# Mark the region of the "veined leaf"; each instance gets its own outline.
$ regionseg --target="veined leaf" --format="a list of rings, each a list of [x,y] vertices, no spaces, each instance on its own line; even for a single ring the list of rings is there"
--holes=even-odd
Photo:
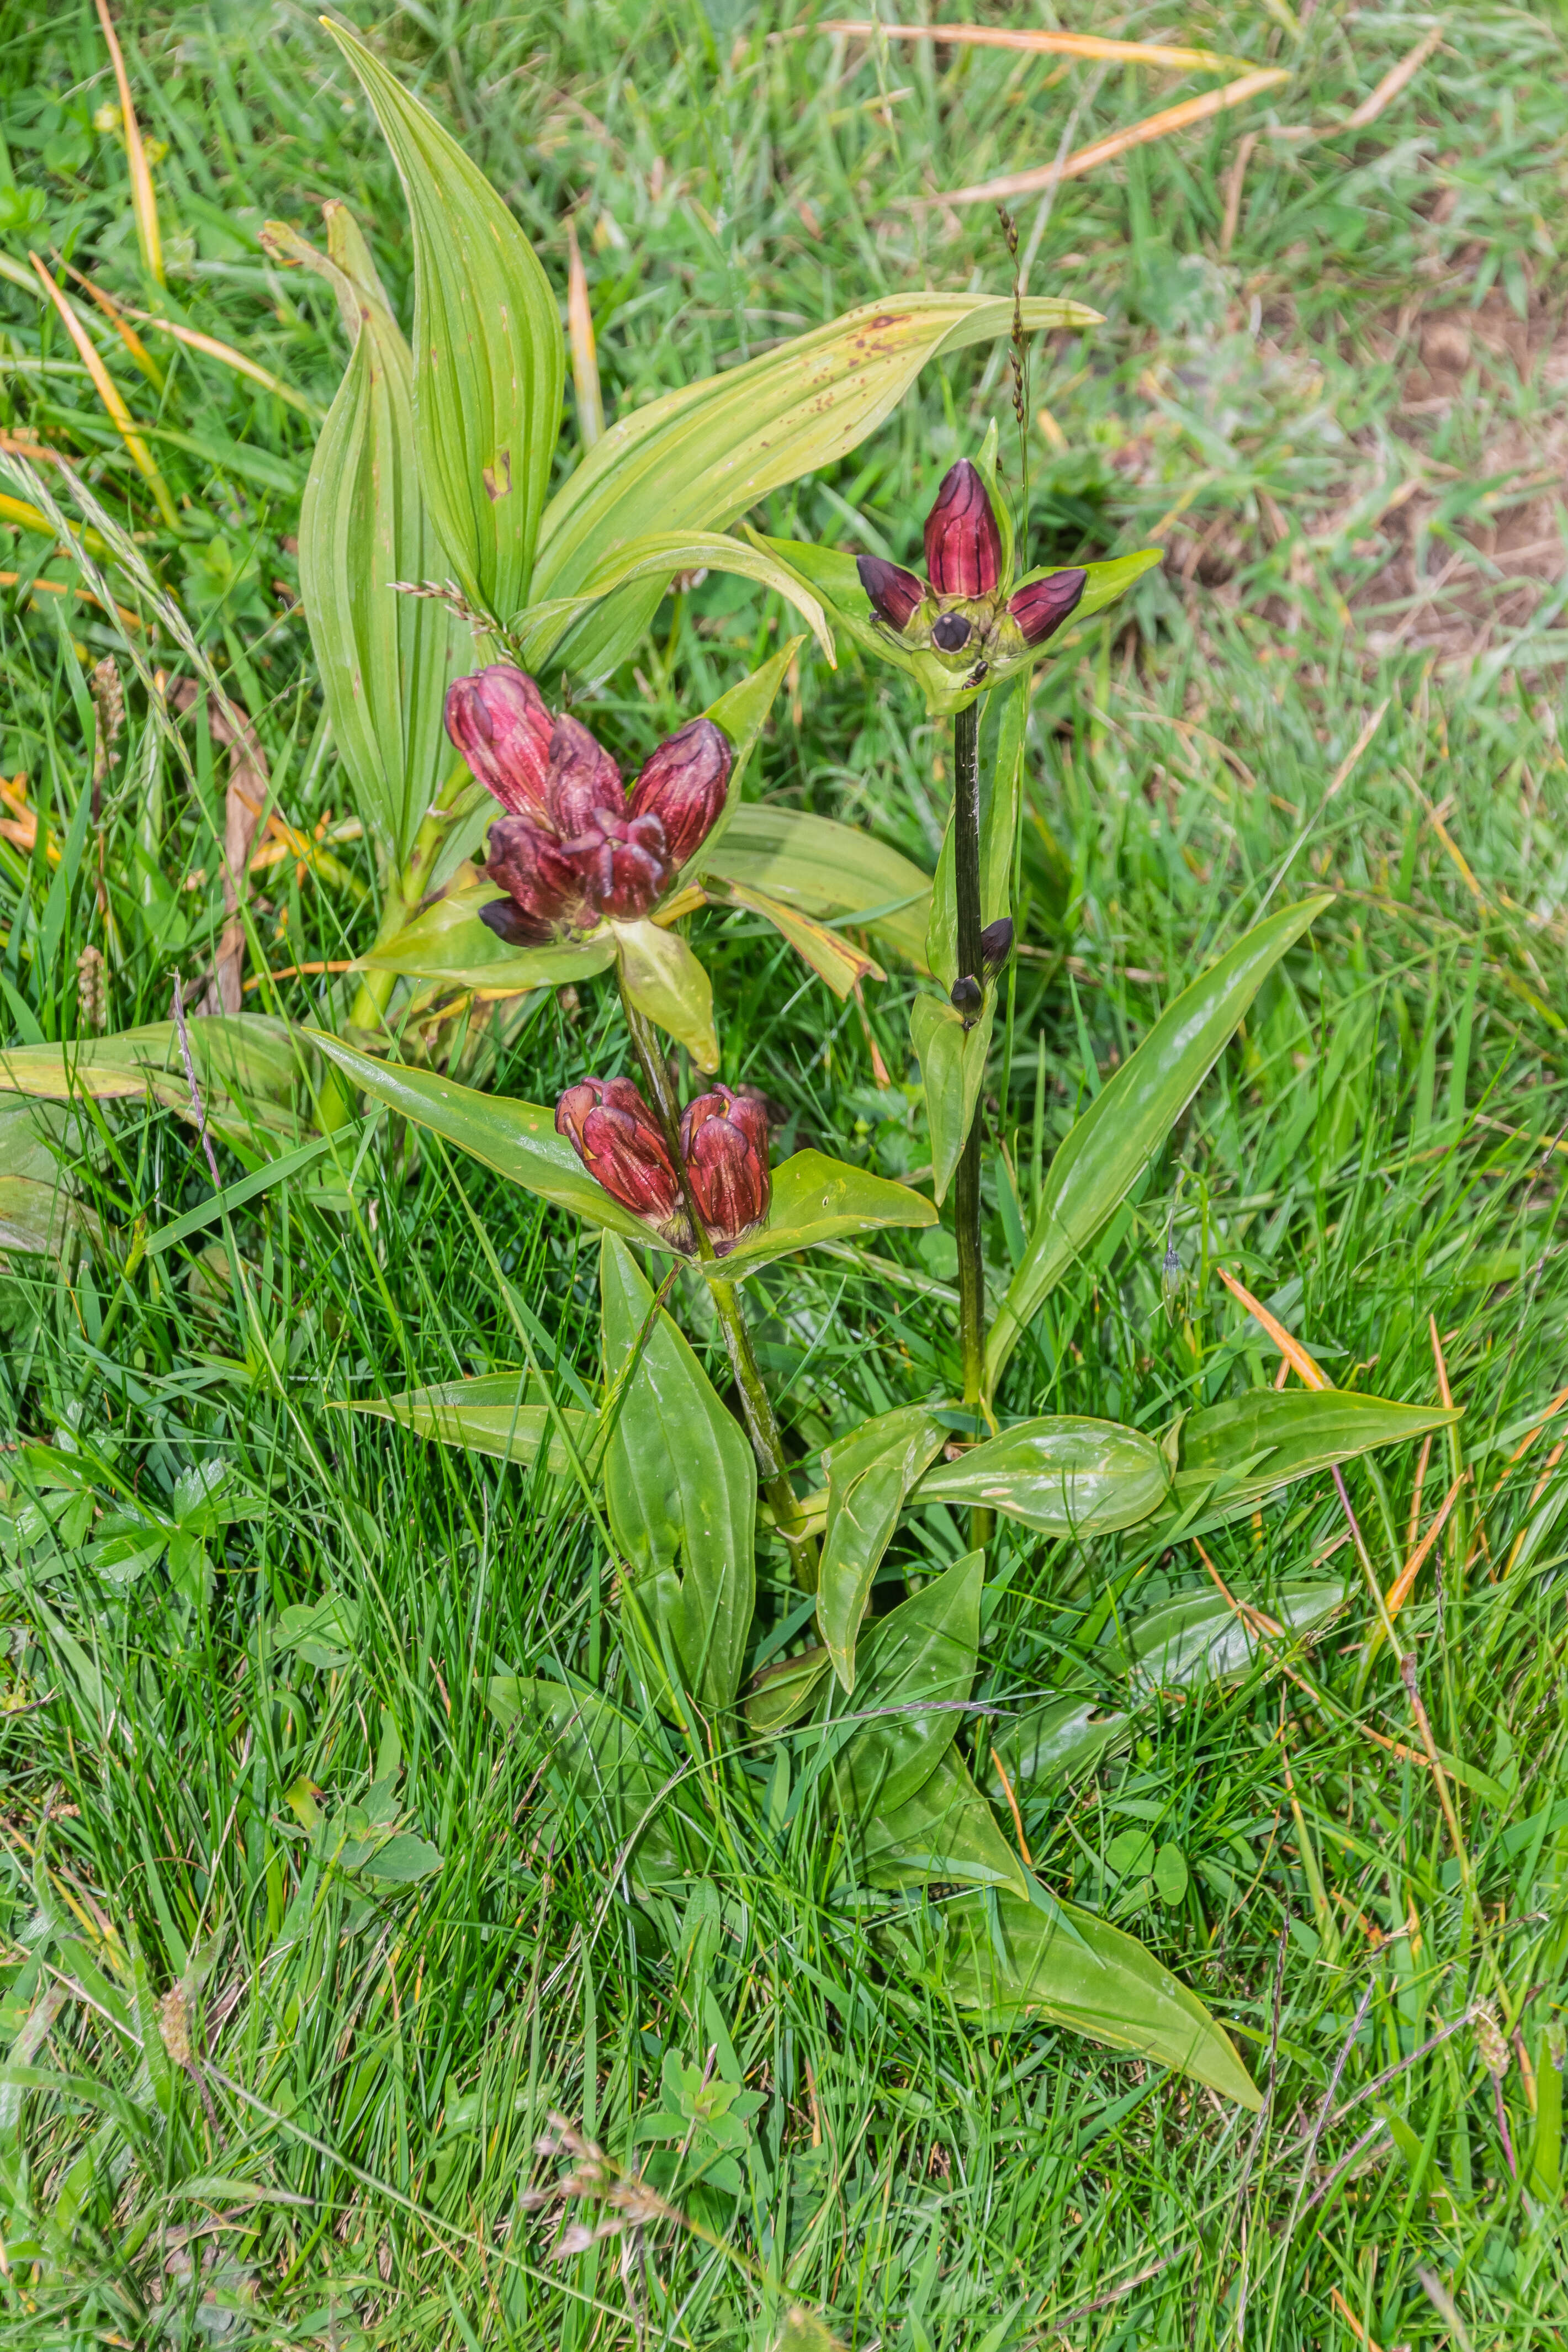
[[[712,1013],[712,986],[707,971],[685,940],[676,931],[645,919],[635,922],[611,922],[608,927],[616,946],[623,984],[634,1005],[688,1050],[698,1068],[708,1074],[717,1070],[720,1055]]]
[[[353,1411],[397,1422],[423,1437],[527,1466],[545,1452],[547,1470],[552,1476],[567,1475],[572,1465],[552,1408],[540,1399],[530,1374],[502,1371],[434,1384],[385,1398],[346,1400]],[[560,1412],[582,1463],[592,1465],[598,1433],[598,1417],[577,1408],[563,1408]]]
[[[858,1647],[852,1716],[857,1725],[835,1758],[834,1779],[842,1808],[863,1817],[872,1806],[888,1812],[913,1795],[938,1765],[954,1736],[973,1680],[978,1653],[980,1598],[984,1577],[984,1553],[973,1550],[873,1624]]]
[[[390,971],[415,978],[496,991],[564,984],[591,977],[609,968],[615,960],[615,940],[606,925],[590,933],[537,948],[519,949],[503,942],[479,919],[479,908],[502,895],[492,883],[481,883],[446,895],[381,946],[374,948],[361,960],[360,969]]]
[[[994,1013],[994,989],[987,986],[981,1013],[967,1028],[959,1011],[945,1000],[923,993],[916,997],[910,1012],[910,1036],[921,1070],[931,1151],[933,1195],[938,1204],[944,1199],[960,1160],[978,1105],[985,1072]]]
[[[979,2013],[988,2031],[1040,2019],[1115,2049],[1129,2051],[1194,2078],[1255,2113],[1262,2100],[1228,2038],[1198,2000],[1131,1937],[1090,1913],[1047,1897],[1048,1910],[1002,1891],[962,1895],[944,1905],[924,1949],[909,1927],[894,1929],[889,1938],[908,1966],[962,2008]]]
[[[827,1520],[819,1566],[816,1616],[827,1655],[846,1693],[854,1691],[856,1640],[875,1575],[910,1489],[941,1449],[946,1432],[927,1407],[900,1408],[869,1421],[833,1444],[826,1457],[828,1473]]]
[[[354,35],[328,20],[328,26],[368,95],[402,179],[413,231],[416,280],[416,424],[420,477],[435,529],[468,600],[500,619],[509,619],[526,600],[562,409],[565,354],[555,295],[540,263],[510,211],[462,150]]]
[[[570,1819],[596,1825],[617,1854],[630,1838],[636,1840],[631,1867],[634,1882],[656,1885],[683,1873],[674,1834],[678,1802],[664,1785],[669,1777],[654,1756],[639,1726],[597,1695],[568,1689],[555,1683],[511,1676],[493,1676],[486,1686],[489,1705],[505,1731],[517,1727],[534,1736],[540,1758],[548,1764],[551,1781]]]
[[[1168,1472],[1160,1449],[1151,1437],[1121,1424],[1081,1416],[1045,1416],[1019,1423],[928,1472],[916,1491],[916,1501],[988,1507],[1048,1535],[1086,1538],[1134,1525],[1149,1517],[1168,1491]]]
[[[1005,1888],[1021,1901],[1028,1900],[1028,1881],[1024,1868],[955,1748],[950,1748],[915,1793],[892,1809],[879,1808],[860,1826],[858,1860],[868,1883],[875,1886],[900,1887],[936,1881]]]
[[[1130,1629],[1128,1666],[1161,1687],[1184,1687],[1246,1675],[1261,1646],[1257,1633],[1216,1590],[1206,1588],[1182,1594],[1142,1617]],[[1342,1603],[1344,1588],[1340,1580],[1289,1582],[1265,1602],[1241,1595],[1285,1629],[1287,1648],[1289,1635],[1324,1622]]]
[[[303,1129],[291,1106],[306,1066],[299,1042],[306,1034],[274,1017],[258,1014],[187,1016],[186,1030],[210,1124],[226,1139],[268,1141],[280,1133],[296,1138]],[[98,1099],[146,1096],[192,1120],[195,1117],[174,1023],[158,1022],[99,1038],[0,1050],[0,1090],[61,1100],[85,1094]]]
[[[654,1293],[624,1244],[611,1234],[603,1244],[601,1291],[610,1431],[605,1456],[605,1500],[611,1530],[625,1555],[629,1605],[623,1605],[623,1628],[644,1658],[653,1693],[668,1706],[663,1649],[667,1637],[687,1691],[705,1712],[728,1707],[737,1694],[753,1609],[757,1475],[750,1443],[717,1395],[689,1344],[663,1308],[654,1311]],[[660,1646],[651,1658],[638,1616],[645,1612]]]
[[[541,598],[578,594],[614,550],[648,533],[724,529],[773,489],[837,460],[883,422],[928,361],[1013,331],[1013,305],[1008,299],[966,294],[919,294],[865,306],[751,362],[672,392],[624,417],[596,444],[546,510],[533,588]],[[622,589],[577,624],[558,651],[574,676],[590,680],[607,674],[628,654],[657,609],[663,587],[658,581]],[[1022,304],[1026,331],[1099,323],[1099,314],[1069,301],[1029,299]]]
[[[1001,1722],[994,1729],[987,1787],[1000,1800],[1005,1800],[998,1761],[1016,1796],[1039,1790],[1093,1768],[1107,1748],[1131,1736],[1131,1716],[1104,1709],[1097,1699],[1076,1696],[1053,1701]]]
[[[1054,1285],[1088,1247],[1148,1166],[1248,1009],[1262,981],[1330,901],[1321,896],[1271,915],[1247,933],[1168,1008],[1136,1051],[1113,1076],[1058,1150],[1047,1174],[1033,1233],[987,1342],[986,1387],[992,1391],[1023,1331]]]
[[[923,967],[931,880],[918,866],[868,834],[807,813],[761,803],[735,805],[727,827],[713,835],[693,859],[693,871],[743,883],[818,917],[846,916],[887,940],[908,961]]]
[[[520,645],[526,667],[543,670],[575,620],[616,591],[645,581],[657,583],[660,596],[677,572],[703,569],[746,578],[783,596],[804,617],[830,667],[837,666],[834,639],[820,603],[790,570],[774,560],[765,548],[716,531],[679,530],[652,533],[616,547],[581,592],[533,604],[520,629]]]
[[[722,1258],[698,1264],[698,1270],[717,1280],[738,1280],[781,1256],[851,1234],[891,1227],[924,1228],[936,1223],[936,1211],[929,1201],[910,1188],[813,1150],[798,1152],[773,1171],[771,1208],[764,1226]]]
[[[346,314],[353,306],[353,347],[347,370],[318,439],[301,508],[299,556],[301,594],[333,738],[353,788],[355,805],[394,869],[402,869],[433,793],[443,751],[443,698],[468,641],[443,602],[399,594],[393,582],[421,582],[440,570],[437,544],[423,502],[415,462],[412,361],[379,287],[368,250],[345,206],[329,206],[329,256],[323,258],[299,239],[300,256],[330,274]]]
[[[775,928],[842,1002],[866,976],[884,981],[886,974],[880,966],[837,933],[749,884],[732,881],[729,885],[731,902],[760,914]]]
[[[808,1713],[829,1665],[827,1651],[818,1645],[767,1666],[755,1675],[743,1705],[749,1726],[761,1736],[776,1735],[799,1721]]]

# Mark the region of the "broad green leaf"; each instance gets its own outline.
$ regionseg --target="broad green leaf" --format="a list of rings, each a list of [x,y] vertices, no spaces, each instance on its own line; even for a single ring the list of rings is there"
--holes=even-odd
[[[1149,1165],[1244,1016],[1265,977],[1331,900],[1321,896],[1280,910],[1256,926],[1173,1002],[1135,1052],[1112,1076],[1059,1147],[1047,1171],[1033,1233],[987,1342],[986,1389],[993,1391],[1018,1339],[1052,1287],[1086,1250]]]
[[[1129,1736],[1132,1718],[1126,1714],[1105,1710],[1097,1699],[1076,1696],[1052,1701],[1013,1717],[1005,1717],[994,1727],[986,1789],[1005,1802],[1005,1790],[996,1766],[998,1759],[1016,1797],[1090,1770],[1107,1748]]]
[[[527,1465],[547,1452],[546,1470],[552,1476],[567,1475],[572,1466],[555,1413],[539,1396],[530,1374],[501,1371],[430,1385],[385,1398],[345,1400],[353,1411],[400,1423],[419,1435],[466,1450]],[[572,1407],[559,1410],[580,1461],[586,1466],[593,1463],[598,1429],[597,1416]]]
[[[981,915],[983,927],[1010,913],[1015,842],[1019,816],[1031,674],[1026,672],[987,696],[981,718],[979,763],[981,792]],[[925,960],[934,978],[948,991],[958,977],[952,822],[950,816],[934,879]]]
[[[955,1748],[950,1748],[915,1793],[893,1808],[879,1807],[860,1825],[858,1859],[868,1885],[899,1887],[935,1881],[1005,1888],[1026,1902],[1029,1885],[1023,1866]]]
[[[796,1153],[773,1171],[771,1209],[763,1227],[721,1259],[699,1264],[698,1270],[718,1280],[738,1280],[779,1257],[848,1235],[896,1226],[923,1228],[936,1223],[936,1211],[930,1202],[910,1188],[813,1150]]]
[[[853,1706],[832,1710],[857,1724],[836,1758],[835,1780],[842,1807],[863,1817],[871,1806],[889,1811],[910,1798],[935,1769],[955,1735],[976,1667],[984,1554],[973,1550],[873,1624],[858,1645]]]
[[[1161,1450],[1151,1438],[1124,1425],[1081,1416],[1046,1416],[1019,1423],[928,1472],[916,1491],[916,1501],[988,1507],[1048,1535],[1085,1538],[1131,1526],[1148,1517],[1168,1491],[1168,1470]]]
[[[728,825],[697,853],[692,871],[745,884],[820,918],[844,917],[886,940],[905,960],[923,968],[931,881],[917,866],[868,834],[810,814],[764,803],[734,805]]]
[[[448,560],[468,600],[504,622],[526,600],[561,416],[565,354],[556,297],[538,259],[508,208],[458,145],[351,32],[325,20],[369,97],[402,179],[414,235],[416,425],[419,469],[426,507]]]
[[[533,592],[542,598],[579,593],[615,549],[648,533],[726,528],[775,488],[837,462],[885,420],[928,361],[1012,332],[1014,306],[1006,298],[935,292],[867,305],[751,362],[679,389],[623,417],[595,446],[549,505],[541,535]],[[662,589],[657,581],[622,590],[577,624],[558,654],[574,676],[589,680],[606,675],[629,653],[656,611]],[[1100,315],[1068,300],[1029,299],[1023,306],[1026,331],[1098,323]]]
[[[616,946],[623,985],[633,1004],[686,1049],[698,1068],[708,1074],[718,1070],[720,1054],[713,1022],[711,981],[703,966],[681,934],[647,919],[633,922],[613,922],[607,925]]]
[[[731,902],[759,914],[775,927],[807,964],[842,1001],[868,976],[885,981],[886,973],[875,961],[823,924],[747,884],[731,880],[728,887]]]
[[[590,933],[542,947],[521,950],[500,940],[479,918],[479,908],[501,896],[493,883],[483,882],[447,894],[387,940],[368,952],[356,969],[389,971],[412,978],[496,991],[559,985],[589,978],[609,968],[615,959],[615,942],[606,925]]]
[[[818,1645],[767,1666],[755,1675],[744,1702],[745,1714],[752,1728],[761,1736],[777,1735],[807,1715],[829,1665],[827,1651]]]
[[[781,687],[805,638],[802,634],[788,638],[767,661],[710,704],[704,714],[719,728],[731,746],[732,759],[727,786],[725,808],[689,864],[689,869],[701,870],[710,853],[715,851],[740,807],[742,782]]]
[[[0,1097],[0,1250],[59,1255],[78,1232],[97,1232],[98,1220],[75,1199],[64,1155],[86,1143],[79,1113],[40,1102],[5,1102]]]
[[[377,1847],[372,1858],[361,1866],[361,1874],[370,1881],[389,1885],[407,1885],[416,1884],[438,1871],[443,1865],[443,1856],[437,1847],[423,1838],[408,1833],[399,1833]]]
[[[710,530],[679,530],[654,533],[617,545],[582,591],[532,604],[519,632],[521,656],[528,669],[544,669],[575,619],[617,590],[646,581],[657,583],[660,596],[677,572],[702,569],[746,578],[783,596],[805,619],[830,667],[837,666],[834,640],[820,603],[787,568],[772,557],[764,547]]]
[[[307,1031],[310,1043],[359,1088],[411,1121],[438,1135],[517,1183],[608,1230],[642,1242],[658,1242],[650,1229],[614,1201],[585,1171],[569,1141],[555,1133],[553,1109],[465,1087],[431,1071],[380,1061],[324,1033]]]
[[[623,1243],[607,1234],[601,1259],[601,1297],[606,1376],[613,1388],[606,1405],[605,1499],[611,1530],[623,1551],[631,1600],[641,1603],[659,1641],[659,1652],[645,1660],[653,1691],[667,1700],[662,1638],[667,1635],[687,1691],[706,1713],[731,1706],[738,1690],[754,1603],[756,1468],[750,1443],[717,1395],[687,1341],[664,1309],[654,1312],[654,1293]],[[623,1627],[645,1651],[635,1609],[623,1608]]]
[[[270,1632],[270,1647],[276,1652],[297,1654],[304,1663],[321,1671],[340,1671],[353,1663],[360,1620],[359,1605],[347,1596],[331,1591],[315,1601],[285,1607]]]
[[[246,1143],[284,1134],[296,1139],[302,1129],[292,1106],[305,1066],[299,1042],[306,1034],[280,1020],[260,1014],[187,1015],[187,1033],[209,1122],[219,1135]],[[175,1025],[171,1020],[68,1044],[0,1048],[0,1089],[64,1101],[84,1094],[98,1099],[147,1097],[194,1122],[195,1117]]]
[[[959,1011],[944,1000],[922,993],[916,997],[910,1012],[910,1038],[921,1068],[931,1152],[933,1196],[939,1204],[944,1198],[959,1163],[976,1111],[984,1077],[994,1013],[994,989],[988,986],[980,1014],[967,1029]]]
[[[920,1942],[908,1927],[893,1930],[889,1938],[907,1965],[961,2008],[979,2013],[988,2032],[1040,2019],[1115,2049],[1128,2051],[1191,2076],[1255,2113],[1262,2100],[1228,2038],[1195,1996],[1129,1936],[1088,1911],[1050,1899],[1048,1911],[1006,1892],[963,1895],[943,1905],[933,1932]]]
[[[910,1491],[942,1445],[946,1432],[927,1407],[900,1408],[871,1420],[832,1445],[826,1457],[828,1475],[827,1518],[819,1566],[816,1616],[827,1655],[846,1693],[854,1691],[856,1640],[875,1576]]]
[[[1382,1445],[1419,1438],[1460,1418],[1460,1409],[1404,1404],[1355,1391],[1292,1390],[1250,1391],[1186,1416],[1177,1432],[1178,1465],[1172,1505],[1145,1531],[1149,1544],[1196,1535],[1247,1513],[1281,1487]]]
[[[1260,1649],[1267,1659],[1268,1650],[1217,1590],[1206,1588],[1183,1594],[1145,1615],[1133,1625],[1129,1635],[1129,1669],[1163,1687],[1184,1687],[1246,1675]],[[1340,1580],[1289,1582],[1267,1600],[1238,1595],[1284,1628],[1287,1637],[1324,1622],[1342,1604],[1345,1590]]]
[[[348,367],[318,439],[301,509],[299,555],[301,595],[335,746],[348,772],[357,808],[385,859],[401,871],[435,790],[444,749],[442,719],[445,688],[460,664],[468,639],[443,602],[398,593],[394,582],[421,582],[442,570],[438,548],[421,495],[415,458],[412,361],[377,282],[369,254],[345,206],[329,206],[329,257],[296,240],[300,255],[331,276],[353,338]]]
[[[616,1858],[629,1841],[635,1841],[631,1866],[634,1883],[657,1885],[683,1874],[673,1832],[678,1811],[666,1772],[637,1724],[595,1694],[570,1690],[556,1683],[495,1675],[487,1683],[487,1700],[504,1730],[531,1734],[540,1760],[547,1762],[552,1784],[570,1820],[597,1826]]]

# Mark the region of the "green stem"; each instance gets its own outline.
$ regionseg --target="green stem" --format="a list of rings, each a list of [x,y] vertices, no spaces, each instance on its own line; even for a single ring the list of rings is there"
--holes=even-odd
[[[709,1286],[727,1349],[763,1488],[789,1555],[793,1575],[803,1591],[815,1591],[817,1580],[817,1547],[811,1536],[796,1532],[801,1512],[791,1482],[781,1431],[759,1369],[736,1284],[709,1277]],[[623,1010],[652,1107],[659,1119],[681,1185],[686,1210],[701,1259],[711,1262],[716,1255],[692,1196],[680,1148],[680,1108],[656,1028],[622,988]]]
[[[980,839],[979,709],[977,700],[960,711],[955,718],[954,876],[957,972],[983,982]],[[985,1309],[981,1225],[982,1111],[978,1103],[954,1178],[954,1206],[964,1404],[980,1406],[984,1396]],[[994,1514],[982,1508],[971,1511],[971,1543],[977,1549],[989,1540]]]
[[[418,907],[425,891],[425,881],[446,830],[446,819],[425,818],[406,865],[389,886],[372,952],[387,946],[404,929]],[[348,1014],[348,1028],[368,1031],[379,1028],[398,975],[389,971],[373,970],[363,973]],[[322,1132],[331,1132],[346,1125],[353,1115],[353,1099],[337,1073],[329,1073],[321,1089],[316,1114]]]

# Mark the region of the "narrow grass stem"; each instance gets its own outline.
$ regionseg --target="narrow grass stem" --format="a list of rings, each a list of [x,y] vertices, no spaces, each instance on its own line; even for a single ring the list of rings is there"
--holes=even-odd
[[[956,950],[958,975],[983,979],[980,843],[979,707],[974,702],[957,714],[954,726],[955,781],[953,825]],[[984,1290],[981,1230],[982,1114],[978,1104],[954,1177],[954,1206],[964,1404],[980,1405],[984,1393],[985,1343]],[[994,1528],[994,1513],[978,1507],[970,1514],[971,1542],[977,1548],[987,1542]]]
[[[800,1530],[800,1509],[788,1475],[787,1457],[774,1412],[760,1370],[736,1284],[709,1277],[709,1285],[740,1397],[742,1416],[756,1458],[762,1486],[787,1550],[795,1580],[806,1592],[816,1590],[818,1554],[815,1538]],[[664,1129],[700,1257],[710,1264],[716,1255],[688,1181],[680,1142],[680,1109],[657,1030],[622,987],[623,1010],[651,1104]]]

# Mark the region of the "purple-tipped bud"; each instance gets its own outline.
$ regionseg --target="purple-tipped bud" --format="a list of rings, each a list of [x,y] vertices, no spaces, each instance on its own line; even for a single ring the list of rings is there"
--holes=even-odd
[[[955,982],[950,992],[950,1002],[963,1017],[966,1027],[971,1026],[980,1014],[984,1003],[984,992],[979,981],[972,975],[962,975]]]
[[[585,832],[597,813],[624,817],[626,806],[618,768],[585,726],[564,712],[555,719],[550,748],[545,799],[549,820],[565,842]]]
[[[766,1218],[771,1195],[766,1114],[758,1099],[721,1086],[688,1103],[681,1118],[681,1142],[688,1181],[699,1213],[719,1255],[723,1255]]]
[[[573,929],[584,928],[595,919],[586,903],[583,881],[559,843],[527,814],[502,816],[491,829],[487,848],[486,874],[510,895],[480,908],[480,918],[498,937],[512,946],[542,945]]]
[[[555,1116],[556,1131],[569,1139],[588,1171],[617,1202],[655,1228],[672,1247],[687,1252],[691,1246],[691,1233],[684,1210],[679,1181],[660,1128],[634,1083],[624,1077],[605,1081],[590,1078],[568,1089],[559,1097]]]
[[[990,594],[997,585],[1002,562],[1001,536],[983,478],[970,460],[961,460],[949,470],[925,523],[924,539],[928,575],[935,593],[973,598]]]
[[[1029,647],[1037,646],[1058,630],[1079,605],[1087,583],[1087,572],[1081,569],[1066,569],[1019,588],[1008,601],[1007,611],[1017,623]]]
[[[979,935],[984,977],[990,979],[1004,968],[1012,951],[1014,938],[1014,925],[1011,919],[1003,917],[985,927]]]
[[[902,633],[924,599],[924,586],[918,577],[892,563],[868,554],[857,558],[857,569],[860,582],[878,616],[893,630]]]
[[[595,811],[583,833],[562,845],[586,897],[602,914],[628,922],[646,916],[667,887],[672,876],[662,820],[653,813],[628,818],[623,802],[620,813]]]
[[[445,708],[446,730],[474,774],[509,813],[544,817],[546,782],[553,723],[533,680],[517,667],[503,663],[455,681],[447,691]]]
[[[630,811],[634,823],[652,814],[663,824],[666,856],[672,871],[684,866],[709,834],[723,808],[731,762],[731,750],[721,730],[708,718],[698,718],[657,747],[647,761],[630,793]]]

